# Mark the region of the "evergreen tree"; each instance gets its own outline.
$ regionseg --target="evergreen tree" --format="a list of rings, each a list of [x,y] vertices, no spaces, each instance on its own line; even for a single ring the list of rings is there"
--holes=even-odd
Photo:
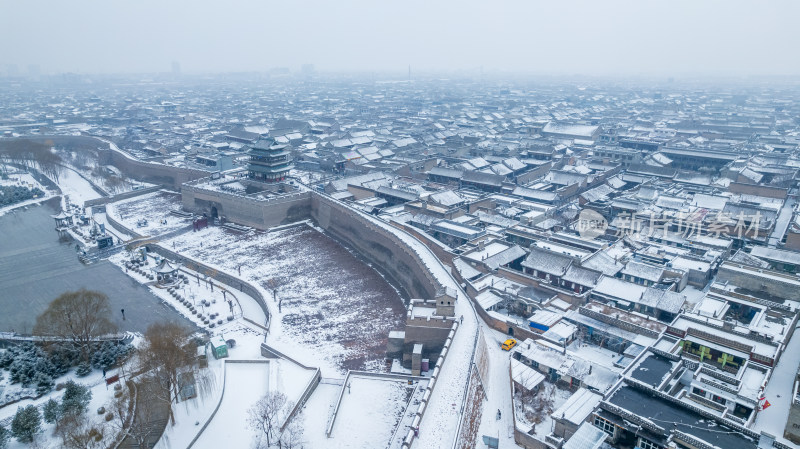
[[[37,372],[34,376],[33,381],[36,385],[37,394],[43,395],[51,391],[54,385],[54,383],[50,375],[43,372]]]
[[[70,380],[65,385],[65,391],[62,398],[61,409],[61,416],[78,416],[83,414],[87,409],[92,396],[92,394],[88,387]]]
[[[11,435],[9,431],[4,427],[0,424],[0,449],[2,449],[6,448]]]
[[[60,418],[61,411],[59,403],[55,399],[50,399],[43,405],[43,413],[44,421],[49,424],[53,424],[57,422]]]
[[[28,443],[32,442],[34,438],[41,430],[41,417],[38,409],[34,405],[30,405],[24,408],[19,407],[11,423],[11,433],[20,443]]]
[[[84,377],[88,375],[91,371],[91,367],[89,363],[83,363],[79,364],[76,370],[76,374],[80,377]]]

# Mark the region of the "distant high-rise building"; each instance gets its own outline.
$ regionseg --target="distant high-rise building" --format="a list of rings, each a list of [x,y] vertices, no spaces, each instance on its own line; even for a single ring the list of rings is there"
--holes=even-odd
[[[6,68],[5,72],[8,77],[15,77],[19,75],[17,65],[15,64],[6,64]]]
[[[253,145],[249,151],[250,160],[248,166],[248,174],[250,178],[257,180],[269,182],[275,182],[284,180],[288,174],[292,167],[290,157],[290,153],[287,149],[287,145],[275,143],[274,139],[270,138],[265,138],[258,141]]]
[[[301,68],[301,70],[302,74],[307,75],[311,75],[315,72],[315,68],[314,64],[303,64]]]
[[[181,69],[180,70],[180,65],[177,61],[173,61],[171,67],[172,67],[171,71],[173,75],[180,75]]]

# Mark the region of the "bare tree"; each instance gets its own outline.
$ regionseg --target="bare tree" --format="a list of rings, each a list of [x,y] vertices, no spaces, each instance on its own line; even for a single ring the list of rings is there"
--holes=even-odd
[[[300,448],[305,443],[303,434],[302,413],[298,413],[287,423],[280,436],[278,444],[281,449],[291,449]]]
[[[62,447],[69,449],[85,449],[104,448],[103,439],[106,428],[101,424],[92,424],[86,415],[68,415],[60,420],[57,434],[62,438]]]
[[[198,378],[202,380],[206,378],[198,367],[194,364],[195,348],[191,343],[191,335],[189,330],[181,325],[173,322],[162,322],[150,325],[146,331],[144,341],[138,352],[138,357],[140,369],[149,373],[155,383],[158,387],[154,399],[158,399],[167,405],[171,424],[175,423],[172,407],[172,403],[180,401],[181,380],[186,378],[186,374],[193,375],[196,382]]]
[[[108,297],[100,292],[82,289],[74,292],[67,292],[57,297],[37,319],[34,328],[34,333],[38,335],[59,337],[70,341],[80,350],[84,360],[88,361],[89,344],[96,338],[116,331],[116,327],[111,321],[110,303]]]
[[[63,172],[64,168],[62,164],[63,161],[59,155],[53,152],[52,148],[45,146],[36,146],[33,150],[32,158],[42,173],[51,178],[54,182],[58,183],[60,177]]]
[[[63,171],[62,159],[59,155],[55,153],[50,141],[42,142],[38,142],[30,140],[16,140],[4,142],[0,145],[0,150],[3,160],[29,168],[37,167],[45,175],[58,182],[60,176]]]
[[[281,423],[285,420],[293,406],[282,392],[272,391],[266,394],[255,403],[248,411],[249,416],[248,421],[251,428],[260,432],[259,437],[258,447],[270,447],[273,442],[278,442]],[[267,446],[261,445],[263,441]]]

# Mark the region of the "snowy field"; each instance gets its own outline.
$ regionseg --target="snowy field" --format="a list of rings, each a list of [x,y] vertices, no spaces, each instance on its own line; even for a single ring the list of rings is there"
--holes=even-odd
[[[209,366],[213,374],[213,388],[205,394],[185,401],[175,407],[176,426],[167,426],[163,437],[155,448],[162,449],[185,447],[200,433],[202,426],[211,416],[216,406],[220,403],[220,408],[207,428],[202,433],[193,447],[198,448],[208,448],[223,447],[218,445],[218,436],[210,435],[220,428],[230,428],[237,436],[233,439],[225,440],[235,445],[228,447],[249,448],[256,434],[247,426],[247,410],[268,391],[279,391],[284,393],[289,401],[297,402],[314,374],[314,370],[307,370],[289,361],[283,360],[266,360],[259,355],[258,346],[263,337],[247,332],[243,325],[239,330],[231,329],[225,334],[225,338],[234,337],[237,342],[236,347],[229,349],[229,358],[218,360],[209,355]],[[256,363],[227,363],[232,360],[258,361]],[[221,390],[225,379],[225,393]]]
[[[99,198],[103,196],[95,190],[90,183],[74,170],[65,168],[62,172],[57,183],[61,189],[64,196],[69,198],[70,203],[81,205],[86,201]]]
[[[270,365],[266,363],[228,363],[225,367],[225,389],[222,401],[215,417],[201,435],[193,447],[202,448],[246,448],[250,446],[256,434],[247,424],[248,410],[260,398],[268,391]]]
[[[209,365],[215,373],[215,389],[206,397],[194,398],[176,407],[176,427],[168,426],[163,439],[159,441],[158,448],[186,447],[201,429],[202,424],[208,420],[219,402],[219,409],[207,427],[202,432],[193,447],[200,448],[219,448],[223,447],[250,448],[257,434],[248,424],[248,411],[254,403],[269,391],[279,391],[285,394],[288,400],[296,404],[312,377],[313,371],[304,369],[288,361],[259,359],[256,363],[223,363],[212,358]],[[239,353],[238,346],[231,351],[231,359],[236,359],[245,353]],[[224,370],[224,395],[221,389]]]
[[[348,394],[347,389],[341,403],[331,436],[336,442],[336,447],[370,449],[387,446],[401,417],[413,390],[405,381],[387,380],[364,377],[350,376],[349,381],[351,386]]]
[[[297,226],[276,231],[242,234],[216,227],[185,233],[163,243],[167,247],[258,285],[266,293],[273,315],[268,342],[306,365],[322,367],[326,377],[352,369],[382,370],[388,331],[403,328],[405,309],[399,294],[376,271],[365,264],[332,239],[308,226]],[[272,298],[273,286],[276,290],[277,304]]]
[[[159,191],[112,203],[107,205],[106,213],[130,229],[142,235],[157,236],[191,225],[190,221],[170,214],[174,210],[180,210],[182,206],[180,194],[167,191]],[[147,225],[139,226],[139,220],[147,220]]]

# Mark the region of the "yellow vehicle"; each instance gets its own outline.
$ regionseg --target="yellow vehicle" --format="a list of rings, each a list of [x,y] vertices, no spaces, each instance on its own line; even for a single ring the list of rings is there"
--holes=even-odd
[[[518,342],[514,339],[507,339],[506,341],[501,344],[501,349],[508,351],[510,351],[517,343]]]

